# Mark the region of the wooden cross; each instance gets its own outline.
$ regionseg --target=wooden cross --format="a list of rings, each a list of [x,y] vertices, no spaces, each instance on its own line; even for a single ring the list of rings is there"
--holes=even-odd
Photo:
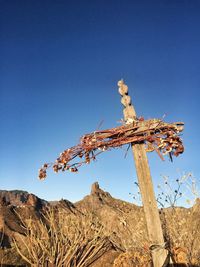
[[[184,149],[179,133],[183,130],[184,123],[180,122],[168,124],[159,119],[145,120],[137,119],[135,109],[131,103],[131,99],[128,93],[128,87],[124,84],[123,80],[118,82],[120,96],[122,96],[121,101],[124,107],[123,111],[124,115],[125,124],[114,128],[92,132],[81,137],[79,144],[63,151],[54,163],[45,163],[39,171],[39,179],[44,180],[47,175],[47,168],[52,167],[55,172],[66,171],[77,172],[79,167],[86,162],[87,164],[96,159],[96,156],[104,151],[119,147],[126,144],[131,144],[135,162],[139,186],[141,193],[149,239],[151,244],[150,248],[152,252],[154,267],[165,267],[169,257],[165,248],[165,246],[157,204],[154,193],[152,181],[146,151],[156,151],[161,158],[164,159],[162,155],[169,154],[170,158],[183,153]],[[145,150],[145,144],[147,145]]]
[[[157,206],[156,198],[155,198],[152,180],[146,152],[145,147],[143,142],[138,144],[131,144],[133,154],[135,163],[138,180],[141,195],[144,209],[149,240],[153,248],[158,248],[152,250],[152,255],[154,267],[162,267],[166,259],[167,255],[167,250],[164,249],[164,241],[159,213]],[[122,96],[121,101],[124,107],[123,114],[124,112],[124,119],[128,124],[130,120],[131,124],[136,118],[136,113],[134,108],[131,103],[131,99],[128,93],[128,87],[124,83],[122,79],[118,83],[120,96]]]

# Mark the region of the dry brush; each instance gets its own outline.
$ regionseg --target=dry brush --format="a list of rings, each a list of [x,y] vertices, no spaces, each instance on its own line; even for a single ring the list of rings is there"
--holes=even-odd
[[[36,221],[32,219],[22,221],[26,233],[24,236],[20,235],[16,236],[14,240],[14,244],[17,251],[26,262],[32,266],[39,266],[44,267],[53,266],[60,267],[64,266],[67,267],[86,267],[103,255],[110,247],[109,237],[104,233],[102,224],[90,215],[82,215],[77,216],[73,214],[68,215],[64,209],[57,211],[54,209],[50,209],[43,215],[43,219]]]

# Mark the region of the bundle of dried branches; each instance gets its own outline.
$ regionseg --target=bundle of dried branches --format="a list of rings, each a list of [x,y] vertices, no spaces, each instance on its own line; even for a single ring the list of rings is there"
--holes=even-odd
[[[173,155],[176,156],[184,152],[184,148],[179,134],[183,129],[183,123],[181,122],[170,124],[158,119],[145,120],[142,118],[137,120],[128,122],[121,126],[105,130],[98,131],[82,136],[79,144],[64,151],[60,155],[54,163],[45,163],[39,171],[39,179],[45,179],[47,168],[52,167],[55,172],[68,170],[72,172],[77,172],[79,167],[84,163],[89,164],[91,160],[95,160],[97,155],[112,148],[116,148],[126,144],[132,144],[145,143],[147,152],[156,151],[162,160],[164,160],[163,155],[169,154],[171,161]],[[73,162],[73,160],[78,157],[81,159],[77,162]]]

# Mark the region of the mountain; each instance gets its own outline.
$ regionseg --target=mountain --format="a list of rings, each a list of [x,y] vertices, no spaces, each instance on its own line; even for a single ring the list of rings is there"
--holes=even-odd
[[[110,235],[108,249],[93,262],[87,265],[92,267],[133,266],[130,259],[139,255],[139,260],[145,260],[143,256],[146,252],[151,244],[149,244],[143,208],[128,202],[113,198],[109,193],[104,191],[100,188],[98,183],[94,183],[91,188],[91,193],[87,196],[75,203],[63,199],[59,201],[49,202],[41,199],[36,196],[25,191],[15,190],[12,191],[0,190],[0,241],[1,247],[0,252],[1,264],[12,266],[28,266],[22,259],[13,249],[12,243],[13,237],[19,238],[25,235],[26,232],[22,222],[28,219],[32,218],[35,222],[39,222],[48,208],[55,209],[58,215],[63,211],[82,220],[83,216],[90,215],[95,225],[97,221],[101,225],[103,230],[102,235]],[[181,208],[169,209],[160,210],[160,214],[164,233],[169,246],[170,251],[174,253],[174,257],[177,261],[197,263],[198,259],[200,260],[200,232],[199,228],[200,208],[200,199],[196,203],[191,209]]]
[[[35,208],[39,208],[42,206],[47,204],[48,202],[39,198],[33,194],[31,194],[25,191],[21,190],[13,190],[9,191],[5,190],[0,190],[0,203],[2,206],[6,206],[10,205],[18,207],[27,206],[34,206]]]

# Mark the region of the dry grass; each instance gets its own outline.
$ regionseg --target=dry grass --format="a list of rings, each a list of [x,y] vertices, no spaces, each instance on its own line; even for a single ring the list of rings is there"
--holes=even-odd
[[[29,220],[23,221],[23,226],[26,231],[26,236],[19,235],[15,237],[14,242],[16,250],[26,262],[33,266],[55,266],[59,267],[63,266],[70,267],[86,267],[96,260],[109,249],[110,245],[108,237],[104,234],[102,225],[90,215],[84,215],[80,216],[66,214],[65,210],[60,210],[57,212],[53,209],[46,211],[43,220],[36,221],[30,218]]]

